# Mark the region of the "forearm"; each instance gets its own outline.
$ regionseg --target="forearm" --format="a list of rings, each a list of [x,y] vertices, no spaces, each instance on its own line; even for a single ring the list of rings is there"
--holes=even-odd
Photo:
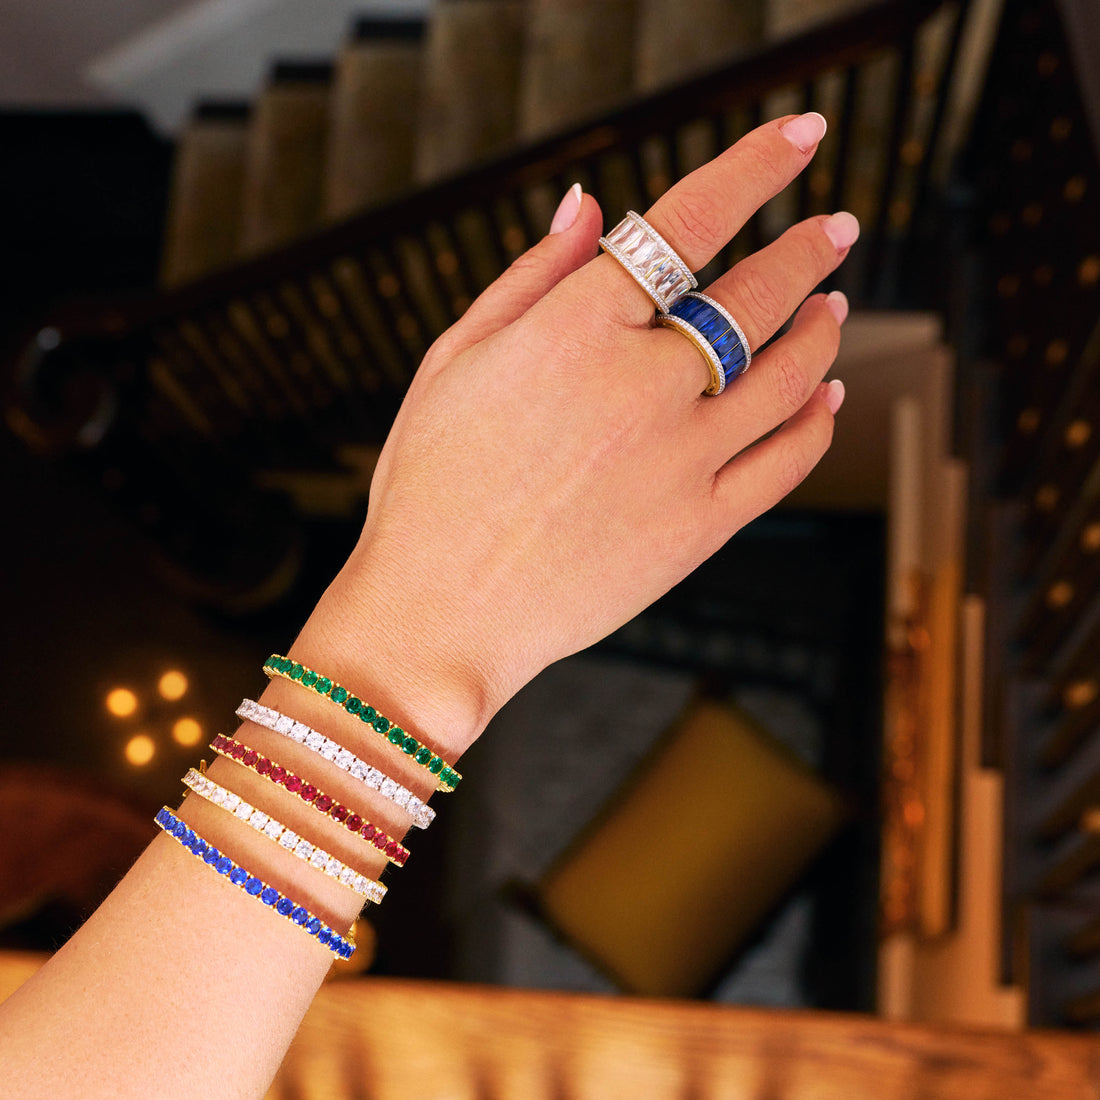
[[[36,976],[0,1007],[0,1063],[4,1068],[4,1095],[12,1097],[259,1097],[265,1092],[303,1016],[333,961],[333,954],[289,920],[281,920],[170,837],[159,835],[102,906]],[[420,652],[406,666],[371,654],[365,644],[374,627],[350,611],[363,594],[344,578],[322,600],[290,651],[297,660],[340,681],[378,709],[428,740],[428,727],[402,706],[408,671],[430,659]],[[190,794],[179,814],[194,831],[285,895],[300,901],[336,930],[348,929],[360,908],[360,898],[209,801]],[[337,822],[254,772],[219,757],[207,775],[372,878],[380,877],[388,860]],[[261,702],[322,731],[426,800],[435,786],[431,776],[361,722],[302,686],[275,678],[264,689]],[[325,791],[366,814],[399,840],[410,826],[407,814],[288,739],[247,721],[237,734],[240,740],[282,765],[322,779]],[[449,702],[449,720],[432,729],[434,747],[451,762],[468,746],[476,720],[460,713],[455,694]]]

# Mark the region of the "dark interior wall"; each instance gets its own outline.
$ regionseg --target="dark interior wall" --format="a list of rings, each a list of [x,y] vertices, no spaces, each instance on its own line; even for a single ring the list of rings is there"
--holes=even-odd
[[[0,332],[9,339],[51,304],[70,295],[151,287],[156,279],[171,159],[171,146],[151,131],[141,116],[133,112],[47,112],[0,110],[0,144],[6,167],[0,178]]]

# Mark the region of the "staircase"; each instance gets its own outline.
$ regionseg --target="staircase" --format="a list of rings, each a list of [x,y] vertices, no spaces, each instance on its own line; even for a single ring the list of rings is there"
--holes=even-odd
[[[410,378],[431,342],[513,258],[542,236],[558,198],[575,179],[602,201],[609,222],[625,207],[644,209],[674,180],[765,118],[784,111],[822,110],[834,129],[810,172],[747,226],[700,281],[770,240],[793,219],[847,207],[864,223],[863,244],[835,281],[860,306],[939,310],[957,355],[955,420],[945,438],[969,471],[965,589],[972,597],[946,629],[959,660],[978,671],[965,744],[949,739],[941,800],[1000,801],[992,785],[1005,778],[1003,956],[989,960],[989,985],[1027,985],[1029,1023],[1094,1027],[1100,1018],[1096,867],[1100,862],[1100,683],[1094,670],[1100,651],[1100,480],[1096,373],[1100,230],[1085,214],[1100,172],[1070,48],[1056,7],[1040,0],[1008,0],[986,81],[981,26],[989,5],[929,0],[877,3],[843,15],[830,3],[811,27],[805,4],[739,5],[700,0],[694,22],[668,0],[638,0],[630,31],[611,43],[605,29],[631,5],[529,2],[526,19],[506,0],[449,0],[430,23],[357,24],[335,60],[280,64],[254,103],[200,105],[177,145],[177,182],[159,294],[106,304],[73,302],[42,321],[13,367],[7,419],[29,445],[78,467],[160,546],[189,595],[234,615],[271,605],[291,590],[311,537],[356,529],[376,455]],[[945,881],[925,943],[974,926],[953,891],[960,882],[948,824],[938,859]],[[585,50],[606,62],[576,101],[557,95]],[[633,44],[633,75],[611,49],[625,37]],[[509,44],[524,34],[535,46],[521,67]],[[973,875],[974,853],[998,848],[980,836],[960,866]],[[485,97],[484,80],[514,85],[514,96]],[[554,48],[564,21],[576,53]],[[421,126],[399,124],[416,100]],[[1063,0],[1069,19],[1089,0]],[[918,929],[911,907],[901,924]]]
[[[1100,947],[1100,841],[1096,808],[1100,801],[1100,682],[1098,678],[1100,554],[1098,332],[1100,317],[1100,227],[1093,208],[1099,179],[1096,102],[1088,97],[1100,44],[1086,32],[1096,12],[1086,3],[1008,3],[964,172],[975,193],[974,248],[979,263],[960,288],[955,325],[971,349],[958,422],[960,446],[971,460],[977,490],[971,524],[970,585],[984,596],[988,615],[984,681],[982,759],[1007,777],[1003,923],[1009,929],[1002,970],[1027,983],[1030,1020],[1096,1027],[1100,1019],[1100,979],[1095,968]],[[962,310],[981,314],[980,331],[963,317]]]
[[[358,182],[360,201],[376,204],[345,218],[352,202],[336,168],[322,180],[314,170],[327,119],[341,119],[341,109],[321,116],[328,72],[319,66],[282,65],[247,113],[240,105],[200,108],[183,138],[165,264],[165,293],[104,308],[70,305],[26,345],[8,418],[35,447],[72,454],[90,418],[102,418],[103,446],[81,458],[114,485],[119,504],[189,573],[214,589],[239,590],[243,573],[231,549],[242,540],[254,552],[239,516],[281,515],[276,531],[322,513],[350,517],[363,503],[373,448],[382,440],[409,378],[432,340],[507,263],[541,236],[559,197],[575,178],[614,211],[649,205],[671,182],[777,109],[821,109],[835,120],[835,133],[815,168],[785,197],[754,218],[714,268],[757,248],[794,218],[847,206],[865,223],[864,262],[849,265],[841,281],[858,304],[885,298],[899,282],[907,251],[931,212],[930,184],[941,161],[961,21],[956,6],[928,1],[907,5],[881,3],[816,30],[742,53],[738,62],[644,96],[551,136],[490,153],[491,143],[465,151],[480,162],[454,175],[454,164],[427,164],[424,149],[439,143],[422,135],[413,170],[422,177],[453,174],[395,195],[396,181]],[[420,41],[409,27],[400,41],[354,40],[336,62],[336,88],[360,85],[387,51],[443,51],[444,29],[433,26]],[[227,554],[220,563],[193,548],[179,518],[190,509],[161,507],[164,498],[195,502],[219,532]],[[464,0],[440,5],[439,15],[466,19],[504,0]],[[551,125],[528,89],[523,114],[532,133]],[[272,178],[260,168],[283,159],[291,168]],[[77,408],[49,395],[79,391]],[[203,177],[189,206],[184,196],[193,177]],[[463,96],[454,93],[451,106],[456,130]],[[122,452],[143,454],[142,462],[119,465]],[[339,163],[339,144],[326,146]]]

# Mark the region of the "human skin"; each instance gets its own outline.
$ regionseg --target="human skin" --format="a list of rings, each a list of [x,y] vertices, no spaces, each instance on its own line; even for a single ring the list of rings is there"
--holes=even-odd
[[[805,297],[842,261],[859,230],[850,214],[809,219],[704,289],[731,311],[757,349],[798,309],[792,329],[754,357],[751,368],[718,398],[700,395],[710,378],[700,354],[681,334],[654,325],[652,303],[612,257],[596,255],[602,216],[592,196],[568,196],[550,234],[508,270],[430,350],[413,382],[378,462],[362,537],[289,650],[297,660],[339,681],[454,761],[511,695],[549,663],[594,643],[647,606],[804,478],[828,447],[843,388],[821,381],[835,357],[847,304],[840,295]],[[0,1007],[0,1056],[6,1097],[262,1097],[332,960],[325,948],[222,881],[168,837],[157,837],[105,903],[36,976]],[[765,124],[674,187],[645,215],[694,271],[704,267],[753,213],[809,164],[825,126],[819,116],[790,117]],[[180,812],[191,826],[338,927],[352,923],[359,899],[210,804],[192,796]],[[334,705],[291,683],[275,680],[261,699],[328,734],[426,797],[432,788],[422,771]],[[301,812],[292,795],[219,758],[209,774],[282,820]],[[337,823],[313,813],[311,839],[340,856],[348,840]],[[264,753],[292,752],[278,736],[245,722],[239,735]],[[393,807],[378,803],[374,815],[398,836],[409,823]],[[346,777],[332,769],[325,784],[348,799]],[[366,856],[357,867],[377,878],[383,861]]]

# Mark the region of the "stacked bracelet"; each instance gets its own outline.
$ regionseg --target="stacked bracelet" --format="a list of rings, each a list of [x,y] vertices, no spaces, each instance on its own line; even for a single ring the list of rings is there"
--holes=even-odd
[[[288,657],[272,654],[262,667],[269,679],[278,676],[299,684],[332,701],[373,729],[431,773],[436,780],[438,791],[453,792],[463,777],[441,757],[401,728],[333,680],[305,667]]]
[[[408,850],[378,826],[368,821],[310,783],[241,742],[224,735],[217,735],[209,747],[221,755],[235,760],[271,782],[284,787],[317,810],[330,817],[367,841],[397,866],[403,866],[409,855]]]
[[[183,778],[184,784],[198,795],[220,806],[300,859],[344,885],[368,901],[380,903],[388,889],[382,884],[359,873],[322,849],[312,844],[260,810],[255,808],[232,792],[215,783],[193,767]]]
[[[238,887],[302,929],[335,955],[346,960],[357,949],[351,933],[342,936],[325,924],[307,909],[269,885],[232,860],[191,829],[166,806],[156,814],[155,823],[166,833],[219,874]]]
[[[427,828],[435,818],[436,812],[410,791],[374,767],[366,763],[338,744],[307,725],[246,698],[235,711],[239,717],[292,739],[329,761],[403,809],[411,816],[413,825],[421,829]]]

